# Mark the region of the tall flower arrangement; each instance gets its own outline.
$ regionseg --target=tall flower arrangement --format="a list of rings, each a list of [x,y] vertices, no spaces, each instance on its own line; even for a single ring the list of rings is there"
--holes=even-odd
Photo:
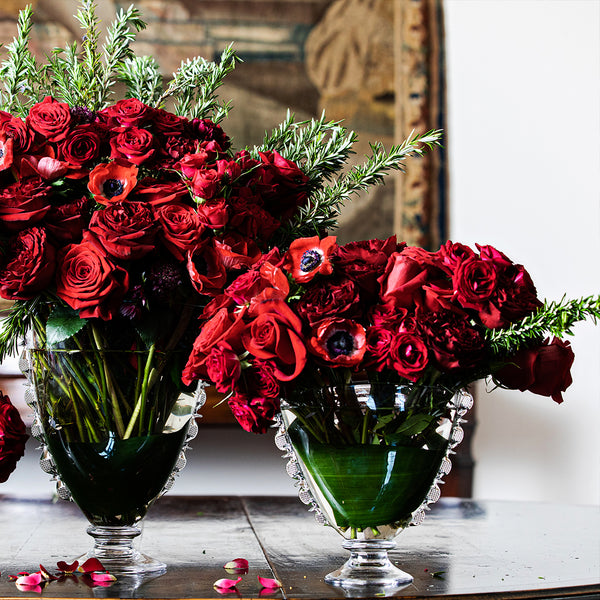
[[[204,309],[202,326],[183,376],[188,383],[198,378],[209,378],[221,392],[229,393],[229,407],[244,429],[257,433],[265,432],[278,412],[280,397],[317,387],[343,386],[361,380],[374,384],[407,386],[427,400],[427,390],[439,385],[450,393],[488,376],[499,385],[552,397],[558,404],[571,381],[570,371],[574,355],[569,342],[562,339],[579,319],[600,317],[599,296],[543,304],[526,269],[493,247],[485,244],[474,249],[459,243],[447,242],[435,253],[397,242],[395,238],[354,242],[339,247],[334,236],[314,237],[295,239],[285,253],[274,250],[264,255],[250,270],[237,278]],[[431,422],[416,413],[413,427],[427,427]],[[345,409],[352,410],[352,398]]]
[[[184,62],[168,83],[163,81],[154,58],[134,56],[129,45],[145,25],[135,6],[119,12],[102,45],[93,1],[82,0],[76,18],[83,31],[81,42],[51,51],[46,64],[38,64],[28,47],[33,13],[28,7],[19,14],[18,32],[0,69],[0,229],[0,296],[13,302],[0,335],[0,359],[16,351],[23,337],[32,333],[37,346],[57,350],[91,352],[85,375],[69,364],[75,383],[70,391],[74,406],[86,407],[76,416],[76,428],[92,441],[113,430],[125,439],[135,432],[159,430],[170,411],[150,407],[153,388],[162,376],[178,382],[195,336],[193,325],[205,304],[272,247],[286,248],[293,240],[306,234],[323,236],[333,227],[342,204],[357,192],[382,181],[387,172],[403,169],[402,161],[439,142],[439,131],[413,137],[387,151],[377,144],[364,164],[343,172],[356,137],[339,123],[320,118],[298,123],[291,114],[256,147],[235,150],[222,124],[231,106],[218,98],[217,90],[238,61],[232,48],[225,49],[218,64],[198,57]],[[130,365],[136,398],[126,400],[109,371],[103,349],[137,353],[120,366]],[[115,99],[114,88],[117,81],[125,86],[125,98]],[[178,352],[175,366],[166,358]]]

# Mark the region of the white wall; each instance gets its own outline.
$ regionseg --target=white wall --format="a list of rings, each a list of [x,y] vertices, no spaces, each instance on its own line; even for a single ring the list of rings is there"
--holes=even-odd
[[[454,241],[490,243],[527,267],[537,285],[540,296],[552,299],[600,293],[600,3],[595,0],[445,0],[449,105],[448,142],[451,194],[451,236]],[[501,390],[480,394],[477,410],[475,497],[600,503],[600,326],[578,325],[572,343],[576,358],[572,372],[574,380],[561,406],[541,396]]]

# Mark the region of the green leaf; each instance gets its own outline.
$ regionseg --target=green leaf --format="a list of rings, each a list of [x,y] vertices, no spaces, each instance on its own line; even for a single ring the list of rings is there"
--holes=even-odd
[[[409,436],[418,434],[425,430],[434,418],[434,416],[425,414],[417,414],[410,417],[401,425],[397,428],[396,433],[398,433]]]
[[[70,338],[80,331],[86,325],[87,320],[80,317],[78,312],[67,306],[57,306],[51,313],[48,318],[46,326],[47,342],[48,346],[52,346]]]

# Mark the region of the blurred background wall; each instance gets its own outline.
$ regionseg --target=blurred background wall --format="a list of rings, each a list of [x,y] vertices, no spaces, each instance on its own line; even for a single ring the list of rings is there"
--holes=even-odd
[[[330,118],[342,119],[360,134],[359,156],[368,150],[368,141],[381,139],[388,145],[416,129],[444,124],[447,131],[446,147],[427,162],[410,164],[408,174],[352,204],[342,218],[341,239],[385,236],[397,230],[410,242],[433,246],[444,236],[467,243],[492,243],[529,269],[541,296],[552,299],[596,293],[600,290],[600,147],[600,51],[599,42],[600,4],[594,0],[286,0],[177,0],[138,0],[150,28],[139,37],[138,52],[155,54],[166,73],[173,72],[182,58],[199,54],[214,59],[231,39],[246,62],[233,73],[221,95],[232,98],[235,107],[225,124],[238,146],[260,142],[263,133],[281,121],[289,105],[299,118],[316,115],[324,108]],[[600,389],[596,384],[600,371],[600,330],[586,323],[576,327],[574,381],[560,407],[547,398],[499,390],[489,394],[479,385],[472,446],[475,463],[473,489],[474,497],[600,503]],[[294,494],[271,435],[255,436],[230,425],[203,426],[173,494]],[[74,0],[36,0],[36,45],[40,52],[77,34],[71,16],[77,4]],[[26,458],[0,492],[49,496],[54,488],[37,466],[36,443],[31,441]],[[0,39],[12,39],[18,0],[0,5]],[[98,15],[109,22],[119,1],[99,2]],[[443,110],[444,77],[447,84],[447,111]]]

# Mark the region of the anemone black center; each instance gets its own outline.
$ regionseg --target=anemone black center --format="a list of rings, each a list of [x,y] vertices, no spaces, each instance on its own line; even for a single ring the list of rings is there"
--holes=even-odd
[[[354,344],[352,336],[346,331],[337,331],[329,337],[326,343],[329,355],[332,357],[336,357],[342,355],[350,355],[354,349]]]
[[[103,185],[103,191],[106,198],[112,198],[119,195],[123,192],[124,187],[123,182],[117,179],[107,179]]]
[[[302,256],[300,262],[300,270],[304,272],[309,272],[315,269],[322,261],[322,256],[318,251],[314,250],[307,250]]]

